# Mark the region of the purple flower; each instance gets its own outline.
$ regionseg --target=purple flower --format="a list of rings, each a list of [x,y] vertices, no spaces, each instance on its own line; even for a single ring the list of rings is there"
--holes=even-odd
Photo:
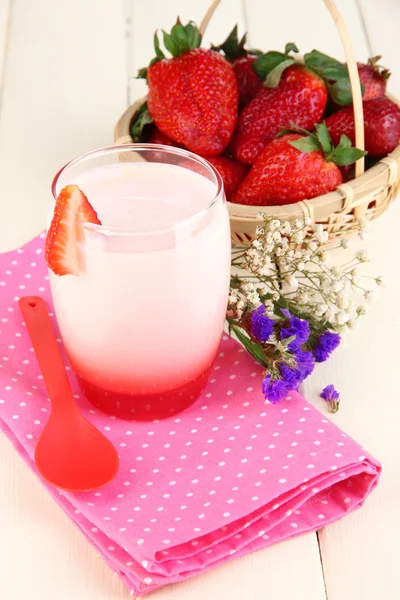
[[[284,309],[281,312],[286,316],[288,320],[286,322],[281,328],[280,332],[280,336],[282,340],[291,337],[295,336],[295,340],[290,343],[288,347],[290,350],[295,351],[303,344],[308,340],[310,334],[309,325],[308,321],[295,316],[292,316],[288,310]]]
[[[297,391],[300,384],[311,374],[314,369],[313,357],[311,352],[305,352],[299,349],[294,353],[297,363],[295,367],[290,367],[284,363],[280,363],[280,372],[283,380],[288,384],[289,388]]]
[[[276,404],[289,393],[290,387],[286,382],[280,379],[271,380],[271,375],[269,374],[262,380],[262,390],[265,396],[271,403]]]
[[[315,344],[312,350],[314,356],[314,360],[319,363],[327,360],[332,352],[337,348],[340,343],[341,339],[339,334],[328,331],[326,331],[320,335]]]
[[[330,406],[331,412],[336,412],[339,408],[340,394],[335,388],[332,383],[324,388],[320,395],[320,397],[327,401]]]
[[[262,342],[266,342],[272,334],[273,330],[274,321],[265,315],[265,305],[261,305],[251,313],[251,319],[250,329],[251,333],[258,341]]]
[[[307,352],[299,350],[295,353],[298,365],[298,369],[301,374],[302,381],[308,377],[313,371],[315,366],[314,362],[314,358],[311,352]]]

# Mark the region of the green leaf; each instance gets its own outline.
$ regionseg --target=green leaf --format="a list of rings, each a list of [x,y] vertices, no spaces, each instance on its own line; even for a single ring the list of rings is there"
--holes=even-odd
[[[342,134],[340,138],[339,144],[338,144],[337,148],[351,148],[352,144],[351,140],[344,134]]]
[[[153,37],[154,42],[154,46],[156,54],[156,58],[160,60],[165,58],[165,56],[161,49],[160,48],[160,44],[158,36],[158,31],[156,30],[154,34],[154,39]]]
[[[166,48],[171,54],[174,57],[178,57],[189,51],[189,50],[199,46],[201,42],[201,35],[197,27],[194,22],[190,21],[186,26],[182,25],[178,18],[177,23],[172,28],[170,34],[163,30],[163,34],[164,44]]]
[[[347,78],[337,80],[333,85],[328,85],[328,90],[330,95],[332,99],[336,104],[343,105],[347,105],[352,103],[352,94],[350,80]]]
[[[153,123],[153,119],[150,114],[147,107],[147,102],[144,102],[141,106],[133,123],[131,127],[131,136],[134,141],[142,141],[143,133],[144,128],[149,124]]]
[[[314,151],[321,151],[320,145],[313,135],[308,137],[304,137],[288,142],[292,146],[303,153],[308,153]]]
[[[330,137],[329,132],[325,123],[319,123],[315,125],[317,138],[322,148],[323,152],[330,152],[332,149],[332,142]]]
[[[284,54],[290,54],[288,53],[292,51],[298,54],[299,50],[296,44],[292,42],[286,44],[284,52],[286,53]]]
[[[163,39],[165,47],[171,54],[174,58],[175,57],[179,56],[179,48],[177,44],[175,42],[171,34],[169,34],[163,30]]]
[[[237,325],[232,325],[232,329],[239,341],[243,344],[246,349],[262,366],[266,367],[265,358],[261,348],[258,344],[254,342],[246,335],[243,332]]]
[[[236,24],[233,29],[228,36],[224,42],[218,46],[212,46],[212,49],[218,52],[222,50],[228,60],[233,60],[242,56],[246,56],[247,52],[244,47],[246,42],[247,34],[244,34],[241,40],[239,42],[238,33],[238,27]]]
[[[288,56],[280,52],[275,51],[271,51],[261,55],[257,58],[253,64],[253,69],[260,78],[264,80],[271,71],[281,63],[287,60]]]
[[[191,21],[186,25],[186,29],[189,46],[190,49],[193,49],[199,47],[201,43],[202,39],[201,33],[195,23]]]
[[[341,64],[337,66],[337,65],[329,66],[321,70],[315,69],[320,72],[324,79],[334,81],[347,78],[349,77],[347,66]]]
[[[182,55],[190,49],[188,37],[186,29],[181,23],[174,25],[171,31],[171,36],[175,44],[178,49],[178,55]]]
[[[334,75],[336,72],[336,76],[332,77],[334,80],[339,79],[348,76],[347,66],[335,59],[317,50],[314,50],[304,55],[304,61],[305,65],[323,73],[327,70],[330,75]]]
[[[338,147],[332,151],[329,156],[326,156],[327,160],[330,160],[340,166],[346,166],[352,164],[361,158],[366,155],[366,152],[356,148],[350,148],[344,147],[340,148]]]
[[[264,81],[264,86],[266,87],[273,88],[277,87],[280,81],[282,74],[286,68],[292,65],[296,62],[294,58],[288,58],[281,62],[273,69],[270,72],[267,76]],[[253,67],[254,69],[254,64]]]
[[[138,70],[138,73],[136,77],[138,79],[143,79],[147,80],[147,78],[148,68],[146,67]]]

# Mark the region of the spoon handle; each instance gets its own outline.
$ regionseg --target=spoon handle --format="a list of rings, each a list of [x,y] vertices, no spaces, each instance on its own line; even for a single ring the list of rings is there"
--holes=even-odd
[[[33,296],[21,297],[19,303],[20,309],[24,318],[47,390],[52,403],[53,408],[69,405],[75,406],[72,394],[62,358],[51,322],[48,314],[48,310],[45,302],[41,297]]]

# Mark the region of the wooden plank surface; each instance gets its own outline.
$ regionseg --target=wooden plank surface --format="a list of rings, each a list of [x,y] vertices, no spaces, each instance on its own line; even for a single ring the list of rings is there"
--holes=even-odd
[[[355,599],[370,600],[381,597],[394,600],[400,597],[400,572],[398,565],[400,530],[398,511],[400,492],[400,439],[397,428],[400,417],[400,406],[397,400],[398,363],[399,353],[397,349],[400,326],[398,311],[399,284],[397,275],[400,256],[400,247],[396,242],[400,211],[400,205],[398,200],[387,213],[371,227],[367,243],[372,262],[365,266],[365,272],[383,276],[387,286],[379,290],[377,299],[363,318],[359,329],[349,333],[341,347],[326,365],[320,366],[306,384],[306,396],[323,407],[323,401],[318,399],[319,392],[326,384],[333,383],[341,390],[343,401],[342,409],[333,418],[336,423],[371,451],[383,463],[383,473],[379,486],[361,510],[328,527],[319,534],[328,600]],[[385,63],[394,71],[387,88],[396,96],[400,95],[400,70],[396,70],[399,52],[397,29],[400,18],[400,4],[394,0],[379,2],[372,0],[360,0],[363,22],[372,54],[383,54]]]
[[[0,112],[0,251],[18,246],[43,228],[51,177],[65,161],[87,150],[111,143],[113,125],[128,102],[143,93],[144,86],[132,76],[153,56],[152,35],[156,27],[169,29],[176,17],[200,21],[209,0],[92,0],[55,3],[48,0],[13,0],[3,77],[3,101]],[[381,459],[385,468],[380,486],[361,510],[320,532],[322,569],[317,538],[313,533],[251,555],[192,580],[154,593],[154,597],[194,600],[208,595],[213,600],[227,593],[231,598],[325,600],[324,574],[328,600],[374,600],[379,596],[395,600],[400,595],[400,580],[396,560],[400,527],[396,510],[400,495],[400,444],[395,429],[399,410],[395,392],[397,380],[396,343],[400,328],[397,312],[398,285],[396,270],[400,254],[394,242],[388,250],[387,240],[397,238],[395,229],[400,210],[398,204],[372,228],[368,245],[376,260],[370,271],[383,272],[388,284],[359,329],[351,333],[329,363],[318,368],[306,386],[306,396],[325,409],[317,395],[324,385],[333,382],[342,390],[343,404],[334,420]],[[0,440],[0,527],[3,542],[0,546],[0,564],[8,567],[1,570],[0,597],[6,600],[37,599],[119,600],[128,596],[123,585],[44,491],[3,436]],[[236,21],[244,32],[247,23],[251,45],[281,49],[287,41],[295,40],[303,52],[315,47],[342,58],[340,40],[321,0],[300,4],[294,0],[277,4],[260,0],[223,0],[208,30],[206,41],[221,42]],[[398,47],[396,26],[400,10],[396,0],[338,0],[338,5],[345,17],[359,59],[366,59],[370,50],[384,53],[387,65],[394,68]],[[0,62],[4,56],[6,23],[10,2],[0,0]],[[400,96],[400,73],[392,78],[392,90]]]
[[[8,43],[8,37],[10,22],[10,0],[0,0],[0,109],[1,107],[1,103],[3,84],[3,79],[6,61],[6,55]]]

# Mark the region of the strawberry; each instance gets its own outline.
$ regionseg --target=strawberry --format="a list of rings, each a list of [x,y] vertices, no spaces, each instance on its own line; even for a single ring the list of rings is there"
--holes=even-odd
[[[351,147],[350,139],[343,136],[339,145],[335,148],[332,144],[326,126],[322,124],[316,124],[316,133],[310,133],[300,128],[296,130],[300,132],[289,133],[285,130],[262,150],[250,171],[232,198],[232,202],[252,205],[265,206],[289,204],[321,195],[334,190],[342,181],[342,176],[338,165],[347,165],[362,157],[366,153]]]
[[[254,71],[253,66],[257,56],[248,53],[246,56],[240,57],[233,60],[232,64],[235,74],[238,86],[239,94],[239,101],[241,106],[247,105],[263,87],[262,81]]]
[[[183,145],[188,149],[203,156],[213,156],[222,153],[230,142],[236,123],[238,111],[238,91],[234,71],[229,62],[219,54],[211,49],[200,48],[201,36],[193,22],[184,26],[178,21],[172,29],[171,34],[164,33],[164,44],[173,57],[167,59],[160,48],[157,33],[155,35],[156,58],[152,61],[148,69],[142,69],[139,73],[139,77],[148,77],[148,110],[159,130],[176,142]]]
[[[230,61],[233,67],[238,85],[239,97],[239,102],[240,106],[244,106],[249,103],[252,99],[262,87],[262,80],[253,69],[253,65],[257,57],[261,52],[257,50],[248,50],[245,48],[247,33],[239,41],[238,36],[238,28],[236,24],[228,37],[220,46],[212,46],[212,50],[222,51],[226,59]]]
[[[135,116],[131,124],[130,131],[133,141],[138,143],[142,142],[174,146],[180,146],[176,143],[173,140],[163,133],[156,127],[152,118],[148,110],[147,102],[144,102],[140,107]]]
[[[217,169],[221,176],[223,181],[226,198],[229,201],[233,194],[235,192],[246,175],[248,170],[244,165],[224,156],[219,156],[215,157],[209,157],[208,161]]]
[[[79,264],[77,244],[83,239],[83,224],[88,223],[101,224],[95,211],[82,191],[75,185],[68,185],[62,189],[56,201],[53,218],[47,234],[45,245],[45,258],[48,266],[55,274],[60,276],[68,274],[79,275],[81,269]]]
[[[276,52],[270,52],[257,58],[254,64],[254,68],[259,75],[266,77],[263,88],[243,110],[239,118],[237,128],[230,147],[233,157],[245,164],[253,164],[258,155],[266,144],[270,142],[282,128],[293,125],[311,129],[321,118],[324,112],[328,97],[325,84],[319,76],[300,65],[288,54],[290,50],[298,51],[294,44],[287,44],[284,54]]]
[[[384,67],[377,64],[381,57],[382,56],[370,57],[367,64],[357,63],[360,80],[364,87],[363,94],[363,99],[365,100],[377,97],[384,96],[386,92],[387,81],[390,76],[390,71]]]
[[[352,104],[352,96],[347,64],[342,63],[335,59],[316,50],[304,55],[304,61],[306,66],[314,70],[325,80],[332,103],[332,109],[337,109],[344,105]],[[377,64],[381,57],[380,55],[369,59],[367,64],[361,63],[357,63],[362,90],[363,99],[369,99],[375,97],[384,96],[386,91],[386,83],[391,71]]]
[[[393,102],[384,96],[363,101],[364,117],[365,148],[368,152],[369,156],[376,157],[381,157],[393,151],[399,143],[400,137],[400,108]],[[353,107],[354,106],[350,105],[333,114],[327,118],[325,122],[334,143],[338,142],[342,134],[348,136],[353,144],[355,139]]]
[[[158,144],[160,144],[170,146],[179,147],[179,145],[166,135],[159,130],[154,126],[153,130],[149,138],[148,137],[147,143]]]

